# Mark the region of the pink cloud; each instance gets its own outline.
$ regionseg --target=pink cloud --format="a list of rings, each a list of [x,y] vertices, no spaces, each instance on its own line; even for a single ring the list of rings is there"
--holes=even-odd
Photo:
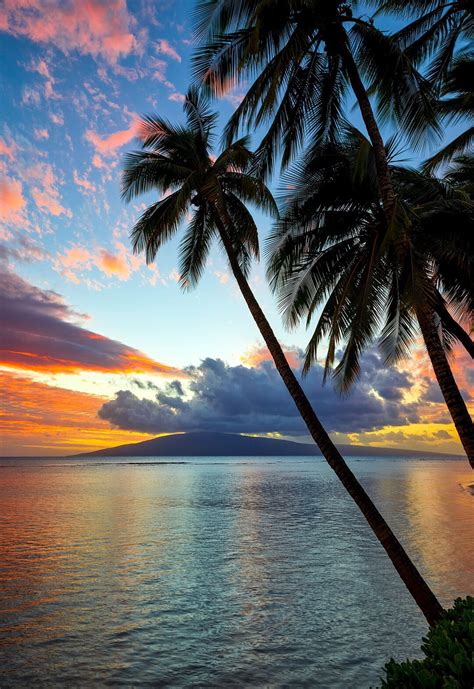
[[[47,99],[51,98],[55,95],[53,86],[54,86],[55,81],[49,70],[49,67],[47,63],[44,59],[41,59],[36,62],[33,62],[30,67],[31,71],[36,72],[46,79],[44,86],[44,97]]]
[[[264,346],[255,346],[251,348],[241,356],[241,360],[244,365],[251,367],[258,367],[264,362],[273,360],[268,349]],[[302,351],[292,345],[288,347],[282,347],[290,367],[297,369],[301,365],[302,355]]]
[[[34,131],[34,137],[38,140],[45,140],[49,138],[49,133],[47,129],[45,128],[35,128]]]
[[[122,281],[128,280],[133,273],[141,268],[143,264],[142,259],[132,255],[129,249],[121,241],[114,241],[114,251],[101,246],[95,247],[92,251],[82,245],[75,245],[67,249],[64,253],[57,256],[53,262],[53,267],[65,277],[76,284],[87,283],[82,273],[89,271],[95,267],[109,277],[115,277]]]
[[[72,217],[72,212],[64,207],[59,200],[59,196],[56,191],[54,195],[44,190],[41,190],[37,188],[33,188],[31,193],[36,204],[40,210],[46,211],[56,217],[63,214]]]
[[[152,79],[158,81],[168,88],[174,91],[175,87],[174,84],[168,80],[166,76],[167,64],[164,60],[157,59],[152,57],[149,58],[149,63],[151,67],[154,71],[152,75]]]
[[[185,101],[185,96],[182,94],[178,92],[173,92],[168,98],[168,100],[181,103]]]
[[[225,272],[218,271],[214,271],[214,275],[215,275],[219,282],[219,283],[223,285],[228,284],[230,278],[229,273]]]
[[[116,149],[121,147],[133,139],[137,134],[137,126],[135,118],[129,127],[129,128],[115,132],[104,138],[92,130],[87,130],[85,134],[85,139],[93,145],[96,151],[96,154],[111,156],[115,155]],[[97,167],[102,167],[102,164],[97,164],[98,160],[93,164]]]
[[[36,90],[28,86],[25,86],[22,93],[22,104],[30,106],[34,105],[35,106],[39,106],[40,102],[40,93]]]
[[[70,209],[64,207],[61,202],[61,196],[57,188],[58,181],[51,165],[46,163],[38,163],[28,168],[28,177],[33,183],[31,193],[36,204],[39,209],[47,212],[56,217],[60,215],[65,215],[71,219],[72,213]]]
[[[97,267],[103,272],[110,277],[115,276],[121,280],[126,281],[130,277],[131,271],[130,266],[123,255],[119,254],[113,254],[102,248],[96,261]]]
[[[64,123],[64,118],[62,114],[56,113],[50,113],[50,118],[53,123],[57,125],[62,126]]]
[[[95,154],[92,159],[92,164],[97,168],[104,168],[108,167],[108,166],[98,154]]]
[[[70,0],[66,1],[56,0],[4,0],[0,12],[0,29],[17,36],[24,36],[35,42],[50,44],[67,54],[73,51],[103,58],[112,65],[122,56],[126,56],[136,49],[136,40],[131,30],[136,22],[127,10],[126,0]]]
[[[166,55],[171,58],[181,63],[182,58],[166,39],[159,39],[156,44],[155,48],[158,53]]]
[[[61,262],[64,267],[74,267],[88,262],[92,259],[92,255],[90,251],[80,246],[73,246],[65,251],[65,252],[61,258]]]
[[[3,155],[7,157],[10,161],[14,161],[18,148],[16,144],[12,141],[8,145],[2,137],[0,137],[0,156]]]
[[[78,173],[77,170],[73,170],[73,178],[75,183],[78,187],[84,189],[87,193],[87,191],[92,192],[96,191],[96,186],[85,177],[81,178]]]
[[[0,178],[0,218],[11,223],[17,224],[23,221],[22,211],[26,204],[23,194],[22,183],[18,180],[5,177]]]

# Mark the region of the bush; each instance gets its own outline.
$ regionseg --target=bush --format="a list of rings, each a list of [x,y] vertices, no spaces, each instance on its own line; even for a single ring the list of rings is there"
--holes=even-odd
[[[469,596],[465,599],[457,598],[453,608],[445,612],[438,623],[430,629],[422,644],[421,649],[425,656],[424,660],[409,660],[400,663],[392,659],[384,666],[387,679],[383,679],[380,689],[472,689],[474,685],[474,665],[473,661],[474,641],[474,598]]]

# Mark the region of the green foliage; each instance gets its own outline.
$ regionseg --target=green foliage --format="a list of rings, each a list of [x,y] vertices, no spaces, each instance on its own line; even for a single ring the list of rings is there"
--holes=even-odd
[[[422,660],[409,660],[399,663],[392,659],[385,665],[386,678],[382,680],[381,689],[471,689],[474,684],[474,664],[473,660],[474,638],[474,598],[469,596],[464,599],[458,598],[455,602],[453,608],[445,612],[439,622],[431,629],[423,640],[421,648],[426,657]]]

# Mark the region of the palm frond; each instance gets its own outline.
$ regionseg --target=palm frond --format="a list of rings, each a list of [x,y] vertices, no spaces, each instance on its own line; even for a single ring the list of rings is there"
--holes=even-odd
[[[212,215],[207,206],[203,203],[193,215],[183,236],[180,243],[179,248],[180,264],[179,262],[180,282],[181,286],[185,289],[190,289],[196,286],[200,279],[204,270],[210,249],[212,240],[216,233],[216,229],[212,219]]]
[[[467,152],[471,149],[474,141],[474,127],[470,127],[456,137],[450,142],[442,148],[435,154],[425,161],[422,168],[424,172],[429,173],[434,171],[448,163],[454,158]]]
[[[147,264],[153,262],[160,247],[174,235],[183,219],[191,198],[190,189],[184,187],[147,208],[133,228],[131,234],[131,240],[134,253],[140,253],[145,252]]]
[[[209,102],[205,95],[196,86],[192,86],[188,91],[184,104],[184,111],[186,116],[188,127],[205,142],[209,143],[211,132],[217,121],[218,116],[216,112],[211,111]]]
[[[145,151],[128,152],[124,157],[124,165],[122,175],[122,199],[128,201],[144,193],[155,190],[162,193],[183,183],[192,175],[192,169],[158,153]]]
[[[369,83],[369,87],[376,95],[379,115],[382,121],[394,121],[403,128],[405,135],[412,144],[417,146],[430,135],[438,135],[440,131],[432,88],[428,80],[419,73],[410,59],[393,37],[388,36],[372,27],[368,28],[363,25],[355,24],[351,31],[351,36],[359,67]]]
[[[242,201],[246,203],[250,203],[275,218],[279,218],[279,212],[277,204],[272,194],[266,185],[257,177],[239,172],[230,171],[221,174],[221,184],[225,190],[230,191]]]

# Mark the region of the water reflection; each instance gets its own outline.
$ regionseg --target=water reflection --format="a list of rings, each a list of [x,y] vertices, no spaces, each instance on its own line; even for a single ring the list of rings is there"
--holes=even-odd
[[[432,573],[434,587],[445,605],[449,605],[452,600],[473,576],[474,570],[474,551],[472,547],[474,531],[473,497],[466,489],[473,477],[461,466],[455,470],[440,463],[436,471],[430,471],[429,467],[409,467],[406,490],[407,513],[410,524],[407,535],[411,547],[423,561],[425,570]]]
[[[85,465],[39,467],[33,463],[0,468],[0,586],[2,687],[45,686],[171,686],[366,687],[376,682],[380,667],[387,656],[414,654],[426,625],[359,513],[322,462],[278,460],[206,462],[184,465]],[[472,591],[473,558],[466,545],[472,537],[472,496],[458,485],[470,481],[463,465],[455,462],[355,461],[353,467],[444,603]]]

